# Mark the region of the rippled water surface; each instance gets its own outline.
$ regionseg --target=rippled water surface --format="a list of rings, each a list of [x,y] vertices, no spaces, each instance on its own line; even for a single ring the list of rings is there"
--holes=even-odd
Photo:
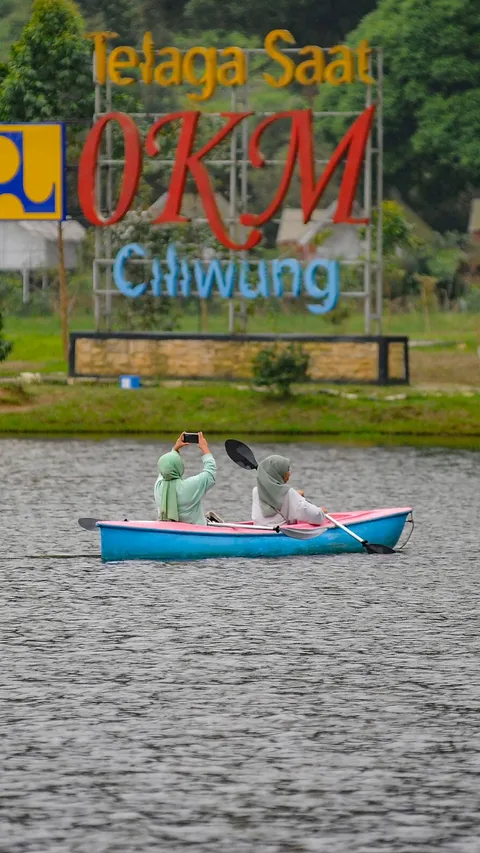
[[[403,554],[391,558],[362,555],[274,560],[214,560],[187,564],[131,563],[101,565],[96,535],[80,530],[75,520],[80,516],[145,518],[153,516],[152,490],[161,443],[2,440],[0,446],[2,479],[1,508],[0,850],[9,853],[144,853],[197,850],[201,853],[379,853],[480,852],[480,781],[479,456],[468,452],[339,448],[290,444],[295,484],[332,510],[414,504],[416,533]],[[248,516],[252,475],[233,466],[218,445],[219,484],[206,503],[230,519]],[[189,449],[189,471],[198,470],[198,449]],[[280,448],[255,445],[258,456]]]

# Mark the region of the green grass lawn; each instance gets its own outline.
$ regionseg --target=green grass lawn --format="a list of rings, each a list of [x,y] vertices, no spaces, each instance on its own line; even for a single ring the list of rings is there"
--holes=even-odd
[[[288,399],[278,399],[238,385],[214,383],[201,383],[171,387],[145,387],[137,391],[124,391],[116,385],[105,384],[60,386],[46,385],[30,386],[15,397],[11,390],[0,390],[0,433],[58,435],[64,434],[105,435],[177,435],[181,423],[195,423],[208,434],[219,436],[274,435],[292,439],[301,438],[412,443],[422,440],[434,445],[462,442],[467,446],[480,448],[480,394],[440,396],[427,396],[411,390],[401,399],[390,389],[379,389],[375,399],[364,389],[357,391],[358,397],[331,396],[320,389],[308,388]]]
[[[60,318],[56,316],[24,317],[6,316],[4,320],[4,332],[7,339],[13,342],[14,347],[8,360],[0,364],[0,372],[4,374],[16,374],[22,371],[28,371],[45,373],[64,372],[66,368],[66,363],[63,357]],[[89,316],[79,316],[71,321],[71,331],[93,329],[93,319]]]

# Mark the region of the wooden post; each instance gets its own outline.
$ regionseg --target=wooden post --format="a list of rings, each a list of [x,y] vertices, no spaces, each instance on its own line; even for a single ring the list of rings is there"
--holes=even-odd
[[[65,360],[68,361],[68,305],[67,284],[65,264],[62,222],[58,221],[58,245],[59,267],[59,284],[60,294],[61,316],[62,338],[63,351]]]

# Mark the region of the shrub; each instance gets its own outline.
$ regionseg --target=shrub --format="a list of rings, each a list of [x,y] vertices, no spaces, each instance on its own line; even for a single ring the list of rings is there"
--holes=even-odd
[[[155,297],[147,292],[138,299],[131,299],[123,298],[117,307],[116,316],[116,325],[119,329],[127,331],[174,331],[179,327],[181,315],[179,307],[175,300],[168,297]]]
[[[268,347],[260,351],[255,357],[252,364],[252,375],[255,384],[272,388],[282,396],[289,396],[291,392],[291,383],[308,380],[309,355],[300,346],[292,344],[286,348]]]
[[[463,303],[465,310],[471,313],[480,313],[480,288],[472,287],[469,292],[464,299]]]
[[[11,352],[13,345],[11,342],[6,341],[3,337],[2,333],[3,327],[3,319],[1,311],[0,313],[0,362],[5,360]]]

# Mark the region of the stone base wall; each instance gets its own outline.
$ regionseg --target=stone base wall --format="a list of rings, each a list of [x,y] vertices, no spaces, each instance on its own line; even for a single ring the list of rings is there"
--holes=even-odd
[[[168,333],[149,334],[130,333],[73,333],[70,337],[70,376],[118,377],[123,374],[132,374],[147,378],[194,378],[240,380],[250,380],[253,357],[262,349],[275,344],[279,347],[287,347],[293,342],[298,343],[310,356],[309,375],[315,381],[382,383],[408,383],[407,339],[359,336],[343,337],[251,335],[234,336],[220,335],[205,336]]]

